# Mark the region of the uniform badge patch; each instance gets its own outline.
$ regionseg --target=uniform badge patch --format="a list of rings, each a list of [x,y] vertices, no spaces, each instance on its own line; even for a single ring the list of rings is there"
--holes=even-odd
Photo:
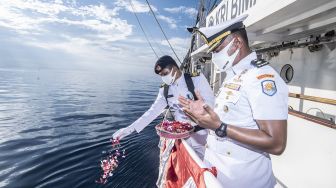
[[[274,78],[274,75],[272,74],[265,74],[257,76],[257,79],[270,78]]]
[[[263,93],[269,96],[273,96],[277,91],[276,85],[274,81],[272,80],[265,80],[261,82],[262,89]]]
[[[232,83],[227,83],[229,84],[225,84],[224,87],[234,90],[239,91],[241,85]]]

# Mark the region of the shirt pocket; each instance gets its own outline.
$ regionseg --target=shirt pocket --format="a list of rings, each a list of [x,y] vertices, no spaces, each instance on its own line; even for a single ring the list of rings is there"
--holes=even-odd
[[[263,154],[252,150],[248,148],[233,142],[225,139],[222,141],[217,141],[216,146],[216,152],[227,157],[233,158],[240,161],[245,161],[245,162],[249,161],[253,161],[262,156]]]

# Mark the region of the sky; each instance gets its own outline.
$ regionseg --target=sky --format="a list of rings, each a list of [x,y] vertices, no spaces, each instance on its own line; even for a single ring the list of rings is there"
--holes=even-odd
[[[134,8],[133,10],[129,0],[7,0],[0,0],[0,68],[44,69],[42,68],[59,69],[125,69],[130,67],[135,68],[152,68],[157,58],[148,44],[134,15],[134,11],[138,16],[158,56],[167,55],[173,55],[150,11],[145,0],[132,0]],[[197,12],[198,0],[149,0],[151,6],[165,31],[168,38],[180,59],[184,57],[190,44],[190,35],[185,28],[194,25]]]

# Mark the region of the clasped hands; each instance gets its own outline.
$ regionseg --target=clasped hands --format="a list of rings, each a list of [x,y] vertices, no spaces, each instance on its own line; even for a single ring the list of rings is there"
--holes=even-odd
[[[185,113],[188,116],[200,126],[207,129],[215,130],[220,126],[221,122],[220,118],[218,116],[209,105],[205,103],[199,91],[196,91],[196,95],[198,99],[199,100],[191,100],[186,98],[182,96],[179,96],[178,100],[180,105],[182,106],[182,109]]]

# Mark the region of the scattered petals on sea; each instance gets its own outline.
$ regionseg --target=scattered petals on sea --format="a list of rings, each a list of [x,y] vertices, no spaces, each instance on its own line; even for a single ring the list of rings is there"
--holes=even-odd
[[[113,176],[114,173],[113,173],[118,167],[120,163],[120,159],[121,160],[126,158],[126,151],[124,148],[121,152],[121,145],[119,140],[117,139],[111,139],[111,143],[112,149],[113,152],[109,152],[108,156],[104,157],[100,162],[100,165],[102,172],[99,179],[95,181],[97,182],[95,183],[104,184],[108,182],[108,178]]]

